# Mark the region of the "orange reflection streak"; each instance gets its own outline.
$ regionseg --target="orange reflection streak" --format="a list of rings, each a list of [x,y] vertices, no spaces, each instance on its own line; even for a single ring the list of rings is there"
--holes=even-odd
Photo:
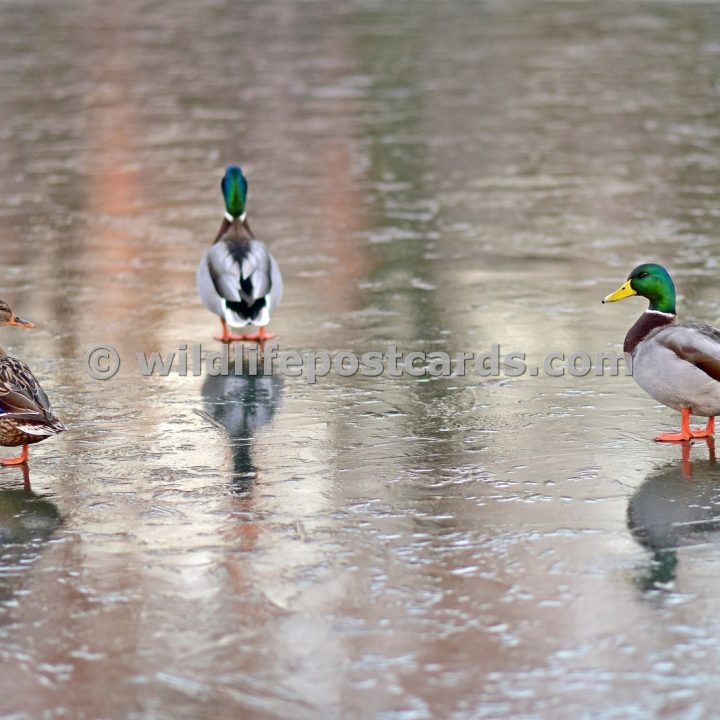
[[[346,144],[329,144],[320,150],[325,174],[325,186],[322,196],[323,217],[328,221],[328,230],[332,244],[332,250],[338,261],[331,272],[321,278],[323,295],[329,299],[333,306],[341,310],[353,310],[362,307],[365,301],[365,292],[358,287],[360,280],[366,278],[372,267],[366,248],[361,247],[357,238],[359,232],[368,226],[362,209],[361,193],[355,186],[349,153]],[[352,136],[352,127],[343,128],[349,140]],[[336,113],[339,117],[348,118],[348,112]]]

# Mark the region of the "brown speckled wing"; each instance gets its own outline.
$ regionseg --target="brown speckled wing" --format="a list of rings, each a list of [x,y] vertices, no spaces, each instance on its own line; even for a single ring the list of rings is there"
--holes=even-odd
[[[54,419],[47,396],[26,364],[14,358],[6,356],[0,359],[0,406],[5,414],[20,419],[46,421],[50,422]]]

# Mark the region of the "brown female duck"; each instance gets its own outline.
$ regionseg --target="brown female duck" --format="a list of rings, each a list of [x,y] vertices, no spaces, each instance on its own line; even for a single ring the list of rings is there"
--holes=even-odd
[[[28,446],[64,431],[66,428],[53,414],[49,400],[28,366],[18,359],[8,356],[4,350],[0,347],[0,445],[12,447],[23,446],[21,456],[14,458],[0,458],[0,465],[15,465],[25,463],[29,456]],[[14,326],[32,328],[34,324],[17,317],[6,302],[0,300],[0,326]]]

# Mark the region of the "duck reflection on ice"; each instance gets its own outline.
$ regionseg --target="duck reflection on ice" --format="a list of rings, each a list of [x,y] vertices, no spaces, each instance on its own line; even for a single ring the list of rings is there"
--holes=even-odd
[[[223,427],[232,441],[233,469],[233,483],[238,491],[247,490],[254,480],[257,473],[252,457],[252,441],[257,430],[270,423],[275,413],[281,405],[284,382],[283,378],[276,375],[235,375],[231,374],[226,376],[206,377],[202,387],[204,413],[199,413],[215,424]]]
[[[16,488],[0,489],[0,564],[4,570],[0,584],[0,601],[6,600],[12,593],[14,586],[13,577],[17,574],[21,574],[31,559],[39,553],[38,545],[47,540],[63,521],[56,505],[37,493],[33,492],[27,482],[24,488]]]
[[[33,541],[47,539],[63,520],[56,505],[34,492],[27,486],[23,488],[9,489],[0,489],[0,548],[9,545],[25,545]]]
[[[690,443],[683,444],[683,458],[681,462],[664,465],[652,471],[630,499],[627,515],[628,526],[636,540],[653,552],[650,564],[640,569],[635,579],[641,590],[662,589],[666,584],[675,580],[679,561],[678,548],[710,542],[712,534],[720,531],[720,468],[715,459],[714,441],[708,438],[709,460],[695,462],[691,468],[689,460]]]

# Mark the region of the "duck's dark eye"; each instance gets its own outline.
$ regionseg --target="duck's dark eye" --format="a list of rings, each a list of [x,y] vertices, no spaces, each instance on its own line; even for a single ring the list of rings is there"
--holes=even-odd
[[[643,279],[649,276],[649,273],[645,271],[642,271],[638,276],[639,279]]]

